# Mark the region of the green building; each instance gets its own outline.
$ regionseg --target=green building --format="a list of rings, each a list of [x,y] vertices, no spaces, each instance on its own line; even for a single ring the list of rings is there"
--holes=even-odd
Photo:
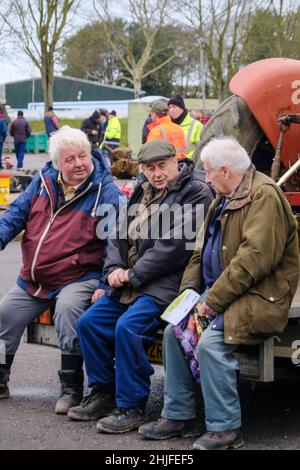
[[[102,84],[97,82],[65,76],[55,76],[54,83],[54,102],[67,101],[92,101],[127,100],[134,99],[134,93],[133,89],[117,86]],[[29,79],[12,82],[5,84],[5,92],[6,102],[11,108],[26,109],[29,103],[38,102],[43,102],[43,95],[41,81],[40,77],[33,79]]]

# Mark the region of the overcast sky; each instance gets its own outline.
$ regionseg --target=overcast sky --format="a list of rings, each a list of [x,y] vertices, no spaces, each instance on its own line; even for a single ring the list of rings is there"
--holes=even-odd
[[[33,65],[28,58],[24,57],[21,57],[16,60],[12,60],[8,58],[6,59],[1,58],[0,77],[0,83],[8,82],[30,78],[39,76],[39,72]]]
[[[11,52],[9,51],[8,57],[1,57],[0,66],[0,84],[3,83],[36,77],[40,76],[39,70],[35,67],[26,55],[19,52],[12,48]],[[90,23],[97,18],[93,13],[93,0],[79,0],[79,8],[76,13],[72,15],[69,31],[72,34],[81,27],[88,23]],[[127,4],[126,0],[111,0],[112,11],[121,16],[126,18],[127,10]],[[60,73],[61,67],[57,66],[55,68],[56,73]]]

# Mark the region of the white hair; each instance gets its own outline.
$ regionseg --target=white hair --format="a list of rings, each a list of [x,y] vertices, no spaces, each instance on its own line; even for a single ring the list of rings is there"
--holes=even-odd
[[[243,173],[249,168],[251,161],[246,151],[235,138],[228,136],[229,137],[218,138],[214,138],[205,145],[201,152],[200,157],[203,163],[209,164],[214,170],[218,170],[223,166],[229,167],[237,172]]]
[[[52,134],[49,140],[49,156],[53,164],[54,168],[59,169],[60,167],[60,161],[61,151],[64,149],[79,149],[85,151],[89,156],[91,153],[91,146],[85,133],[78,129],[72,128],[69,126],[62,126],[59,130]]]

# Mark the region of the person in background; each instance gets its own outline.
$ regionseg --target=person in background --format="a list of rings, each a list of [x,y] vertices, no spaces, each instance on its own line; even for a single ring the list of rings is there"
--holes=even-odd
[[[3,169],[2,159],[3,147],[5,139],[7,135],[8,129],[6,121],[4,115],[0,113],[0,169]]]
[[[12,123],[9,130],[10,135],[14,138],[14,144],[17,161],[17,168],[23,168],[23,164],[26,148],[26,142],[32,131],[30,126],[28,122],[24,117],[24,113],[20,110],[17,114],[17,118]]]
[[[146,143],[147,141],[148,133],[149,135],[150,131],[149,125],[154,122],[153,121],[150,113],[146,119],[143,126],[142,131],[142,144]]]
[[[99,141],[100,147],[104,139],[104,135],[108,124],[108,111],[101,109],[99,111],[101,126],[101,132]]]
[[[209,115],[202,110],[200,110],[199,113],[199,118],[198,118],[200,122],[204,125],[209,121],[210,117]]]
[[[151,105],[150,110],[151,117],[153,122],[148,125],[148,129],[151,129],[147,137],[147,142],[155,140],[164,140],[169,142],[175,147],[176,151],[176,158],[184,158],[187,156],[186,147],[186,141],[184,133],[182,129],[177,124],[173,123],[169,114],[169,109],[167,103],[163,100],[157,100]]]
[[[100,113],[96,110],[90,117],[83,120],[81,124],[80,128],[87,136],[90,143],[91,143],[92,149],[94,149],[98,148],[100,143],[101,137],[101,124]]]
[[[176,96],[172,96],[168,102],[168,106],[170,115],[173,122],[180,126],[184,132],[186,141],[187,153],[188,158],[192,158],[194,152],[197,144],[199,142],[201,133],[202,125],[199,121],[193,118],[189,115],[188,111],[185,106],[183,98],[179,95],[174,95]]]
[[[120,121],[116,115],[116,111],[112,110],[114,111],[109,112],[108,115],[108,121],[106,129],[104,134],[104,138],[102,144],[101,143],[101,148],[115,149],[119,147],[120,146],[121,134],[121,125]]]
[[[108,118],[104,134],[103,140],[100,146],[100,149],[108,165],[110,166],[112,162],[110,151],[116,149],[120,147],[121,133],[121,125],[120,121],[116,115],[116,111],[112,110],[112,111],[108,113]]]
[[[47,111],[45,114],[44,119],[45,131],[48,136],[48,138],[55,132],[60,128],[60,126],[58,118],[54,112],[53,107],[49,106]]]

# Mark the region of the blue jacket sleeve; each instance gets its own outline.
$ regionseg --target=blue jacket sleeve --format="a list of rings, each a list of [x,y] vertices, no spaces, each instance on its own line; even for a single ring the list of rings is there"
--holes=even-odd
[[[0,219],[0,240],[1,250],[3,250],[8,243],[20,233],[20,232],[26,228],[26,226],[31,206],[31,202],[34,194],[36,194],[39,192],[41,180],[39,175],[35,176],[30,184],[24,192],[12,203],[4,214]]]
[[[2,137],[3,141],[4,141],[7,135],[8,129],[6,121],[3,119],[1,119],[0,122],[0,133]]]

